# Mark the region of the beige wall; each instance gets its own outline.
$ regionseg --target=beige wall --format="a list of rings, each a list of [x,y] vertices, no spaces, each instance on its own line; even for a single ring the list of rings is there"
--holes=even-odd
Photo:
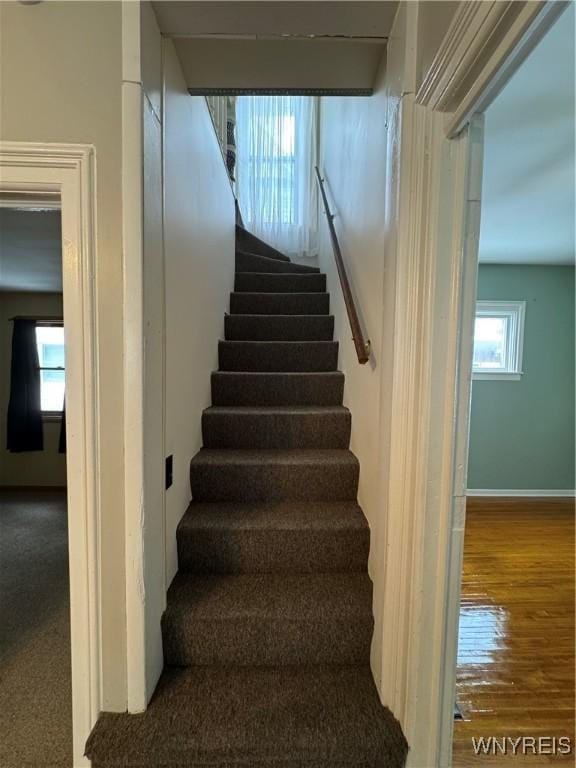
[[[12,331],[12,323],[8,320],[15,315],[62,316],[62,294],[54,293],[34,293],[0,292],[0,486],[53,486],[62,487],[66,485],[66,462],[65,455],[58,452],[58,444],[60,432],[60,421],[44,420],[44,451],[26,453],[11,453],[6,450],[6,421],[10,390],[10,374]]]
[[[101,563],[102,611],[103,709],[125,709],[125,600],[123,482],[123,377],[121,135],[122,10],[119,2],[55,2],[32,5],[9,2],[0,2],[0,139],[5,140],[94,144],[96,153],[97,199],[97,262],[96,290],[99,314],[101,454],[100,500],[102,513]]]
[[[167,583],[171,581],[177,567],[175,530],[191,498],[189,475],[190,459],[201,446],[201,412],[211,403],[210,373],[217,368],[217,346],[223,332],[224,317],[234,280],[234,201],[218,142],[204,97],[189,97],[172,41],[164,41],[164,139],[166,334],[166,401],[165,452],[174,456],[174,485],[166,492]]]
[[[328,234],[325,217],[321,216],[320,268],[327,273],[331,302],[331,311],[335,316],[335,337],[340,343],[340,367],[345,375],[344,403],[352,412],[351,449],[360,461],[359,501],[370,524],[372,535],[370,570],[373,580],[377,581],[382,569],[375,556],[376,531],[383,518],[381,462],[381,389],[385,372],[382,360],[384,318],[386,309],[385,281],[386,275],[385,250],[386,246],[385,199],[386,181],[387,103],[384,87],[384,66],[378,77],[375,95],[370,98],[325,98],[321,99],[320,138],[321,168],[326,180],[330,204],[336,216],[334,221],[363,327],[372,345],[371,360],[363,366],[358,363]],[[375,644],[379,642],[380,632],[376,629]],[[374,658],[380,658],[375,648]]]
[[[339,38],[327,39],[305,39],[283,38],[273,40],[265,39],[250,39],[190,38],[180,37],[173,40],[183,68],[188,88],[306,88],[329,89],[369,89],[373,87],[375,74],[385,50],[385,43],[378,41],[364,42]]]

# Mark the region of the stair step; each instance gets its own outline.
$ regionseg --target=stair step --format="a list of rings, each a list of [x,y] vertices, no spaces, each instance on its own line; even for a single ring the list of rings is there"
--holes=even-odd
[[[202,503],[192,502],[179,524],[177,534],[179,570],[199,573],[270,573],[289,572],[293,573],[366,572],[370,538],[369,527],[360,507],[355,502],[273,503],[264,504],[228,503]]]
[[[321,293],[326,291],[326,274],[279,274],[238,272],[235,276],[234,288],[235,292],[262,293],[305,293],[310,292]]]
[[[343,401],[344,375],[339,371],[312,373],[296,373],[228,372],[218,371],[211,374],[212,402],[214,406],[325,406],[341,405]]]
[[[236,226],[236,248],[237,250],[251,253],[286,262],[290,262],[289,257],[279,251],[272,246],[257,237],[247,230],[240,226]]]
[[[159,768],[199,768],[209,766],[258,768],[403,768],[407,747],[400,726],[389,711],[380,704],[369,665],[350,667],[207,667],[165,670],[147,710],[143,714],[103,713],[87,743],[86,753],[94,768]]]
[[[225,315],[225,339],[230,340],[294,341],[310,340],[332,340],[334,331],[334,317],[326,315]]]
[[[304,274],[316,274],[320,272],[319,268],[305,265],[297,264],[242,251],[236,249],[235,268],[236,273],[281,273]]]
[[[295,342],[277,341],[220,341],[218,349],[219,361],[219,369],[223,371],[296,372],[310,372],[333,371],[337,369],[338,355],[338,342],[332,341],[299,341]]]
[[[202,417],[203,446],[208,448],[348,448],[350,439],[351,417],[347,408],[341,407],[212,407],[205,410]]]
[[[333,501],[356,500],[359,474],[359,466],[356,458],[349,450],[337,449],[252,450],[202,449],[191,459],[190,470],[192,495],[195,501],[304,501]]]
[[[200,665],[239,665],[282,666],[314,664],[355,664],[365,662],[369,656],[373,627],[372,604],[372,583],[366,573],[308,574],[247,574],[199,576],[195,574],[177,573],[168,591],[167,605],[162,621],[164,656],[166,664],[177,666]]]
[[[330,298],[328,293],[263,293],[233,292],[230,296],[230,314],[267,315],[328,315]]]

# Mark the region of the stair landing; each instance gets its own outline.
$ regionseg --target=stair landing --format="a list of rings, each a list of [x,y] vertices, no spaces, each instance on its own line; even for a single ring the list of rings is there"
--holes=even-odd
[[[257,768],[396,768],[404,763],[405,744],[397,723],[380,704],[369,667],[195,667],[165,671],[147,711],[141,715],[103,714],[87,745],[87,755],[92,758],[92,768],[119,766],[126,768],[198,768],[206,766]]]

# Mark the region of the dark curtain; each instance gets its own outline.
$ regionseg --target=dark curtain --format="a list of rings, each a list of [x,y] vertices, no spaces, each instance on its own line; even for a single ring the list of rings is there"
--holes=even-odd
[[[11,383],[7,422],[7,450],[13,452],[22,452],[43,450],[43,426],[41,408],[40,383],[40,373],[35,331],[36,323],[31,320],[14,320],[12,344]]]

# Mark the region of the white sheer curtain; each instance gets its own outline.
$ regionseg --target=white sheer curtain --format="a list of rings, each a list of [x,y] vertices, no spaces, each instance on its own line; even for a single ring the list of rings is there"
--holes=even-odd
[[[314,169],[316,162],[317,130],[317,98],[296,96],[242,96],[236,100],[236,134],[237,152],[236,191],[245,227],[291,257],[307,257],[317,254],[317,197]]]

